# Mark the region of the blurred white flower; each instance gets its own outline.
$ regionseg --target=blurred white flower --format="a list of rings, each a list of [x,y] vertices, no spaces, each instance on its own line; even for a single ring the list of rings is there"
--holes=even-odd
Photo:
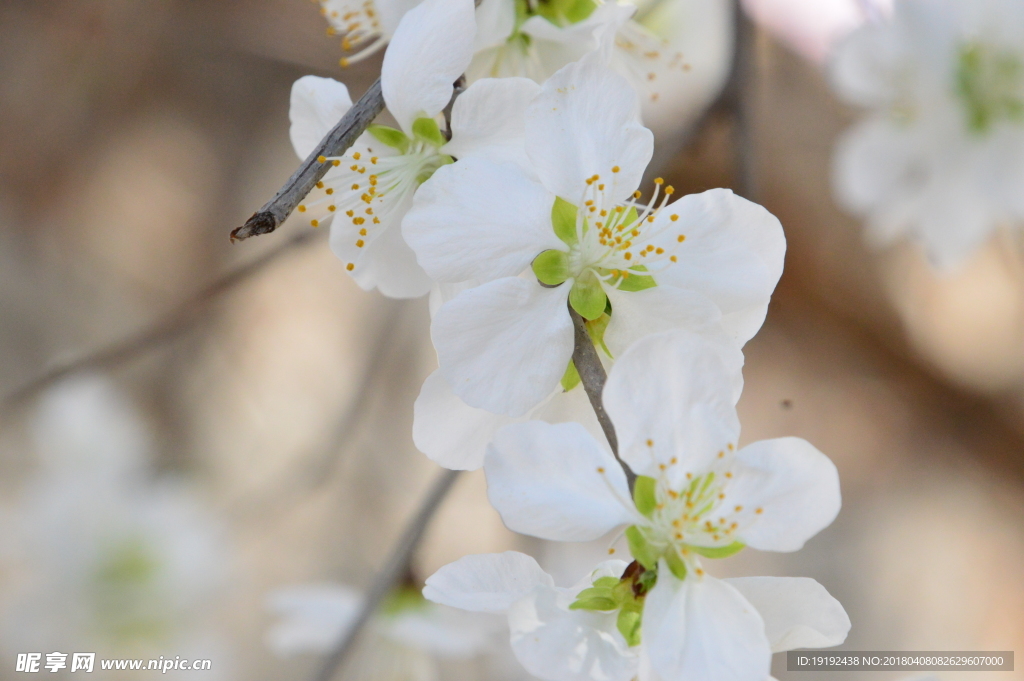
[[[849,209],[866,218],[869,238],[880,245],[906,235],[922,243],[931,260],[942,270],[957,266],[1000,226],[1017,227],[1024,216],[1024,5],[1017,0],[899,0],[890,20],[861,27],[838,49],[832,70],[834,86],[849,102],[872,110],[868,117],[846,133],[838,145],[834,167],[834,185],[838,200]]]
[[[733,29],[732,4],[727,0],[643,0],[639,2],[601,2],[594,0],[483,0],[476,11],[477,32],[473,47],[475,57],[465,71],[470,84],[481,78],[520,76],[542,83],[563,66],[601,48],[609,64],[628,77],[642,98],[644,120],[658,135],[687,127],[710,104],[725,82],[731,61]],[[394,34],[402,14],[416,5],[419,0],[321,0],[322,10],[334,30],[342,35],[342,47],[348,54],[342,61],[343,66],[363,58],[383,46]]]
[[[385,56],[381,77],[383,95],[389,111],[398,120],[401,130],[378,125],[371,126],[342,157],[322,159],[335,165],[297,210],[311,216],[314,227],[331,219],[331,247],[363,289],[377,288],[385,295],[398,298],[422,296],[430,290],[430,282],[403,239],[399,226],[419,186],[441,166],[487,151],[492,157],[515,159],[522,155],[522,112],[538,87],[526,79],[485,80],[470,87],[456,101],[452,114],[452,140],[445,139],[436,119],[451,99],[454,81],[462,74],[471,58],[475,27],[472,0],[427,0],[403,17]],[[291,138],[298,156],[305,158],[352,105],[346,86],[331,79],[307,76],[294,83],[291,100]]]
[[[836,43],[864,22],[877,20],[887,15],[892,5],[892,0],[743,0],[742,5],[752,19],[764,27],[797,53],[817,63],[823,63],[831,53]]]
[[[144,426],[132,408],[104,378],[79,375],[45,393],[33,426],[42,468],[27,484],[9,519],[9,568],[12,579],[6,583],[2,641],[8,651],[91,649],[110,655],[177,655],[195,657],[216,657],[217,679],[228,669],[218,641],[204,628],[211,600],[224,578],[222,539],[217,523],[178,481],[152,477],[147,456],[149,443]]]
[[[356,661],[359,678],[404,681],[434,681],[440,677],[436,659],[467,659],[486,653],[496,642],[503,624],[498,618],[466,612],[428,602],[415,588],[399,587],[386,599],[370,626],[373,636],[366,651]],[[345,635],[363,602],[362,593],[343,585],[326,583],[291,586],[277,589],[268,596],[268,608],[282,618],[267,631],[266,642],[275,654],[284,657],[305,653],[326,653]]]
[[[547,398],[561,382],[566,389],[579,382],[569,364],[575,341],[567,303],[592,324],[596,342],[613,357],[639,338],[658,330],[680,327],[703,333],[734,349],[735,354],[763,323],[770,296],[781,273],[785,242],[779,222],[764,209],[724,190],[714,190],[669,203],[672,187],[662,188],[660,178],[647,205],[639,204],[637,187],[652,152],[652,134],[639,123],[636,95],[625,80],[591,56],[564,68],[545,83],[526,111],[526,169],[480,156],[441,169],[424,184],[403,224],[403,232],[428,275],[441,282],[480,282],[443,304],[434,315],[432,334],[442,374],[455,394],[469,406],[518,418]]]

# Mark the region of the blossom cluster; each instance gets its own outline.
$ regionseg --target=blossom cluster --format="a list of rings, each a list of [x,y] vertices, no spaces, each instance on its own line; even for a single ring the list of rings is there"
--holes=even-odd
[[[632,4],[585,0],[513,3],[500,0],[425,0],[396,17],[396,6],[326,1],[325,13],[357,57],[388,42],[381,73],[382,96],[398,127],[374,125],[341,157],[321,159],[333,166],[299,210],[315,225],[331,220],[331,246],[358,284],[398,298],[431,294],[431,336],[440,366],[424,384],[415,406],[413,441],[428,457],[446,468],[485,471],[490,501],[511,530],[551,541],[578,542],[613,536],[629,555],[598,564],[573,587],[558,587],[532,557],[517,553],[466,556],[428,578],[422,595],[439,606],[506,617],[512,651],[528,672],[545,680],[765,681],[773,651],[841,644],[851,624],[842,606],[812,579],[772,577],[717,579],[708,572],[711,563],[743,550],[794,551],[832,522],[841,508],[838,474],[833,462],[803,439],[783,438],[740,446],[736,405],[742,389],[743,346],[760,329],[783,266],[785,240],[780,222],[765,209],[722,188],[681,197],[658,177],[645,196],[642,179],[654,153],[655,135],[644,125],[646,92],[621,62],[641,42]],[[305,157],[352,104],[344,84],[311,76],[299,80],[292,91],[291,134],[297,153]],[[283,611],[297,616],[273,637],[283,647],[299,648],[311,637],[336,635],[347,615],[334,613],[304,635],[301,611],[316,612],[318,598],[278,597]],[[603,388],[585,382],[579,347],[590,343],[607,380]],[[645,57],[669,69],[674,61],[660,53]],[[601,424],[589,400],[601,403],[609,421]],[[471,84],[459,94],[453,84],[465,73]]]

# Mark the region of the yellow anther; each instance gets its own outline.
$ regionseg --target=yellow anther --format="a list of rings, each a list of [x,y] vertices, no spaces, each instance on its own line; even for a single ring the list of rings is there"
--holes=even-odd
[[[632,259],[632,255],[630,252],[626,252],[623,257],[627,260],[631,260]]]
[[[608,550],[608,554],[611,555],[612,555],[616,552],[615,548],[609,548]]]
[[[334,193],[334,189],[333,188],[329,188],[324,192],[328,195],[332,195]]]
[[[355,183],[351,185],[351,189],[354,190],[358,190],[360,189],[360,185],[357,183]]]
[[[315,220],[311,220],[310,224],[314,227],[318,227],[319,225],[319,221],[314,219]]]
[[[638,190],[636,190],[633,195],[635,197],[634,198],[638,199],[641,198],[642,194],[642,192]]]
[[[755,511],[756,514],[762,514],[763,512],[763,508],[757,508]]]
[[[348,271],[352,271],[353,270],[355,266],[354,263],[349,263],[345,266]]]
[[[380,222],[379,218],[375,217],[372,219],[373,224],[380,224]]]
[[[354,211],[352,210],[349,210],[345,212],[348,217],[352,217],[354,215]]]
[[[378,157],[371,157],[371,164],[376,164],[378,160]]]
[[[659,255],[664,253],[664,249],[660,247],[659,247],[655,249],[656,254],[660,254]]]
[[[678,220],[679,218],[680,217],[676,214],[674,214],[670,216],[670,220],[674,222]]]
[[[361,154],[358,152],[354,152],[356,153],[353,153],[352,157],[354,160],[358,160],[361,158]]]
[[[685,240],[686,236],[681,234],[677,236],[677,240],[680,244],[681,243]]]
[[[343,57],[339,60],[339,64],[342,68],[346,68],[349,66],[350,62],[348,58]]]
[[[359,235],[361,236],[365,236],[367,235],[367,231],[365,228],[361,228],[359,231]]]
[[[668,186],[664,189],[664,193],[667,195],[672,195],[674,192],[674,187],[670,186]]]
[[[605,469],[603,467],[599,467],[596,469],[598,473],[602,474],[605,473]]]
[[[317,157],[317,161],[320,163],[324,163],[328,160],[327,159],[325,156],[321,155]]]
[[[734,510],[736,513],[741,512],[743,508],[742,505],[737,505]]]
[[[321,181],[320,181],[316,183],[316,187],[322,189],[324,188],[324,183]]]
[[[352,220],[353,224],[358,225],[363,225],[366,219],[360,216],[358,217],[354,217]]]
[[[660,177],[656,177],[658,178],[655,178],[654,183],[657,185],[661,185],[664,183],[664,179]]]
[[[653,443],[654,444],[652,439],[647,439],[646,441],[646,445],[649,447],[653,447]]]
[[[330,205],[329,204],[328,209],[331,212],[335,212],[336,210],[336,206],[334,205]]]
[[[341,163],[340,160],[335,159],[332,163],[334,167],[336,167],[340,166]]]
[[[617,173],[620,172],[620,167],[616,165],[617,166],[613,166],[612,171],[613,173]]]
[[[356,241],[355,244],[357,247],[361,248],[363,247],[365,242],[361,239],[360,239]]]
[[[305,212],[306,210],[306,206],[304,205],[299,205],[298,207],[298,211],[301,212]]]

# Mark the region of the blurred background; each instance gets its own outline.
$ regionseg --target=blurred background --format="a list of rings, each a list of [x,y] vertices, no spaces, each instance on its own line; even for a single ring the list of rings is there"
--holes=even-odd
[[[328,37],[316,4],[298,0],[55,0],[0,3],[0,392],[6,396],[0,426],[0,679],[13,678],[18,652],[97,652],[98,656],[212,658],[204,679],[302,678],[316,670],[316,655],[276,656],[265,640],[280,616],[268,608],[268,594],[290,585],[330,582],[365,589],[439,469],[415,450],[410,437],[413,399],[434,365],[426,300],[399,302],[357,289],[317,231],[293,220],[271,235],[231,245],[226,235],[268,199],[298,164],[288,139],[288,99],[293,80],[310,73],[343,79],[357,97],[379,73],[379,57],[341,71],[338,40]],[[844,604],[854,622],[846,650],[1024,650],[1024,259],[1017,240],[998,236],[952,275],[936,275],[913,244],[873,252],[864,245],[860,223],[835,207],[828,178],[834,139],[857,117],[829,93],[822,66],[830,41],[858,22],[853,1],[814,21],[793,1],[750,1],[755,18],[743,95],[749,135],[737,135],[735,114],[723,100],[698,120],[680,150],[657,171],[684,193],[737,184],[736,142],[746,140],[758,200],[781,219],[789,241],[786,269],[762,331],[747,345],[746,387],[740,406],[745,442],[785,435],[804,436],[832,458],[840,469],[845,504],[837,521],[794,555],[745,552],[713,565],[719,575],[766,574],[813,576]],[[483,474],[463,474],[437,514],[414,561],[413,581],[468,553],[515,549],[534,554],[563,586],[577,581],[607,546],[554,546],[507,531],[486,500]],[[120,350],[42,390],[21,390],[38,376],[158,325],[157,341],[137,355]],[[490,654],[440,665],[445,679],[524,678],[500,646]],[[368,678],[371,652],[345,670],[348,678]],[[963,679],[1024,678],[1020,672],[957,673]],[[231,286],[208,290],[220,277],[253,263]],[[898,679],[907,674],[846,672],[841,678]],[[777,655],[774,676],[796,679]],[[153,675],[96,671],[124,679]]]

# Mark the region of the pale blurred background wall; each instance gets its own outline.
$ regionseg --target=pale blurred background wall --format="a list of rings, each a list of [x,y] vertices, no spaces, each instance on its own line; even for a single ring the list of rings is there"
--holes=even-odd
[[[1009,237],[992,244],[952,278],[936,279],[913,246],[873,254],[863,244],[858,223],[835,209],[829,189],[829,156],[834,138],[854,117],[829,95],[821,70],[758,33],[754,107],[755,155],[761,201],[782,220],[789,240],[787,267],[763,330],[747,347],[746,389],[741,405],[745,441],[790,434],[808,438],[838,463],[845,506],[836,523],[795,555],[744,553],[717,565],[722,574],[806,575],[816,578],[844,603],[854,623],[846,649],[1024,649],[1024,278],[1020,245]],[[337,41],[327,37],[315,4],[297,0],[101,0],[81,2],[0,2],[0,392],[7,395],[46,369],[147,327],[222,274],[309,228],[294,221],[273,235],[231,246],[226,234],[266,200],[297,164],[287,138],[288,91],[294,79],[309,72],[344,79],[356,95],[377,75],[378,59],[341,72]],[[313,670],[315,658],[278,661],[264,647],[266,591],[285,584],[329,579],[364,587],[438,469],[412,447],[410,433],[413,398],[433,366],[426,301],[396,302],[362,292],[349,280],[321,237],[293,249],[213,303],[197,326],[111,371],[115,382],[138,404],[155,436],[157,468],[186,477],[225,524],[226,584],[209,606],[226,646],[222,665],[230,678],[301,678]],[[509,533],[487,504],[482,474],[465,474],[437,517],[415,564],[419,578],[466,553],[518,548],[539,556],[564,584],[577,580],[591,554],[607,547],[554,547]],[[685,150],[662,171],[667,180],[686,192],[733,184],[730,118],[719,111],[705,120]],[[38,463],[28,429],[34,401],[8,406],[0,435],[0,505],[9,512]],[[494,677],[480,665],[456,665],[451,678]],[[899,679],[901,673],[845,673],[834,678]],[[1018,673],[958,673],[964,679],[1024,678]],[[15,678],[13,659],[0,656],[0,678]],[[776,677],[800,679],[776,659]]]

